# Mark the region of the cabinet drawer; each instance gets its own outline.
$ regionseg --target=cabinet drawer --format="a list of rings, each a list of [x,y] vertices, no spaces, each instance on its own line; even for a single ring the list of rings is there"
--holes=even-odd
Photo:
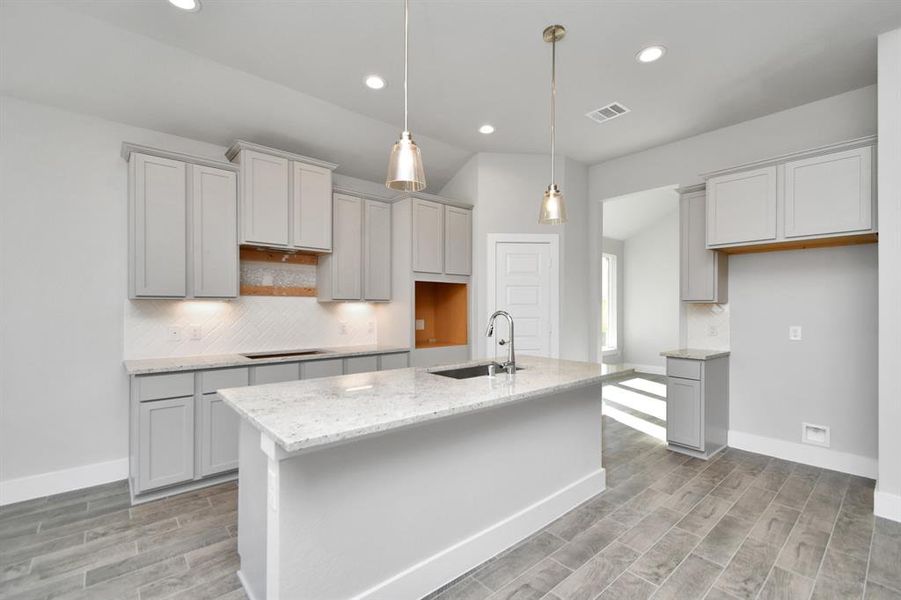
[[[215,392],[219,389],[247,386],[249,379],[249,370],[246,368],[233,368],[208,371],[200,373],[202,393],[211,393]]]
[[[344,372],[344,363],[343,359],[329,359],[327,360],[321,360],[305,362],[302,366],[303,372],[303,380],[342,375]]]
[[[299,363],[285,363],[281,364],[265,365],[254,367],[254,385],[292,381],[300,380],[300,372]]]
[[[138,400],[142,402],[146,401],[194,395],[194,372],[189,372],[168,374],[140,376],[135,379],[138,387]]]
[[[380,370],[388,370],[406,368],[408,367],[408,353],[398,353],[396,354],[383,354],[380,358]]]
[[[377,371],[379,367],[377,356],[361,356],[359,357],[353,357],[345,359],[345,373],[347,374],[371,372]]]
[[[701,361],[685,359],[671,358],[667,358],[666,369],[666,374],[671,377],[683,378],[687,379],[700,380],[701,376]]]

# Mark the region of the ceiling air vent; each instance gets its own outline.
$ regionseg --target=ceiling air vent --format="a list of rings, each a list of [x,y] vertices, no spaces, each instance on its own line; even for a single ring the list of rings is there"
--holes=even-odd
[[[630,112],[630,109],[617,102],[612,103],[595,110],[586,113],[587,117],[599,123],[602,123],[618,117]]]

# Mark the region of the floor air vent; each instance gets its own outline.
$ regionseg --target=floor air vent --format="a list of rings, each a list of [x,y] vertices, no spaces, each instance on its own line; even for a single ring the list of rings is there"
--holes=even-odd
[[[618,102],[614,102],[598,109],[586,113],[586,116],[595,122],[602,123],[623,115],[629,112],[631,110]]]

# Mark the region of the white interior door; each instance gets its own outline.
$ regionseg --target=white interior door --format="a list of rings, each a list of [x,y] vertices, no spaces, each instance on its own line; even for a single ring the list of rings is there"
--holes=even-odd
[[[517,354],[528,354],[551,357],[556,353],[552,341],[552,290],[557,286],[551,244],[538,242],[509,242],[497,241],[495,248],[495,306],[489,310],[507,310],[515,321],[515,344]],[[510,340],[506,320],[498,319],[493,340],[496,357],[501,358],[506,356],[507,346],[497,344],[501,340]]]

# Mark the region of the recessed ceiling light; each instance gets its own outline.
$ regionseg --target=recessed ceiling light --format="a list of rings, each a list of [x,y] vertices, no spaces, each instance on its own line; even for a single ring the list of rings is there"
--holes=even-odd
[[[200,10],[200,0],[168,0],[170,4],[180,9],[191,12],[195,12]]]
[[[371,89],[378,90],[383,89],[387,85],[385,80],[381,77],[377,75],[368,75],[364,80],[365,85]]]
[[[493,125],[487,124],[485,124],[480,127],[478,131],[483,134],[488,135],[494,133],[495,129]]]
[[[642,63],[650,63],[658,60],[665,54],[666,50],[664,46],[658,45],[654,45],[643,48],[636,56],[636,60]]]

